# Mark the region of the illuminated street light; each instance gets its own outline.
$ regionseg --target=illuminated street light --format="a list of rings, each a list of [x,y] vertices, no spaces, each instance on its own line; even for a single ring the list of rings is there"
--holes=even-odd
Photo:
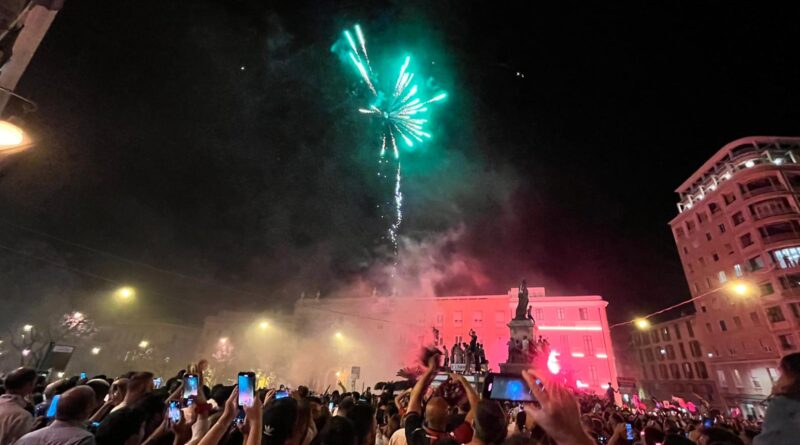
[[[754,289],[751,285],[746,282],[742,281],[738,281],[731,284],[730,287],[731,291],[737,295],[742,296],[747,296],[754,293]]]
[[[27,332],[31,332],[33,328],[33,325],[27,324],[23,326],[23,331]]]
[[[650,329],[651,325],[650,321],[645,318],[638,318],[634,320],[634,322],[635,326],[640,330],[645,330]]]
[[[265,330],[269,327],[269,323],[266,321],[261,321],[258,326],[261,330]]]
[[[223,344],[227,343],[228,339],[227,337],[222,337],[219,339],[219,343]]]
[[[31,350],[26,348],[21,351],[22,356],[27,357],[31,352]]]
[[[143,349],[148,347],[149,345],[149,341],[145,340],[143,340],[139,343],[138,347]]]
[[[335,375],[337,376],[335,377],[340,377],[341,373],[340,371],[336,371]]]
[[[338,339],[342,339],[343,337],[342,333],[338,331],[333,335]]]
[[[115,296],[122,301],[129,301],[135,296],[136,292],[134,288],[127,286],[125,286],[120,288],[115,291]]]
[[[0,120],[0,157],[24,151],[32,146],[33,144],[30,138],[23,129],[13,123],[6,120]]]
[[[91,353],[94,355],[98,355],[100,353],[101,349],[100,347],[94,347],[91,349]]]

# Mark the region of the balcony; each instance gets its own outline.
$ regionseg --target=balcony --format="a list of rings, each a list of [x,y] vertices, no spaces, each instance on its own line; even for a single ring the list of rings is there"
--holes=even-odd
[[[794,209],[790,208],[776,208],[772,209],[765,209],[759,210],[758,214],[753,214],[752,216],[755,221],[763,220],[764,219],[775,216],[795,214],[797,213]]]
[[[770,185],[761,187],[747,190],[742,193],[743,198],[746,199],[772,192],[782,192],[787,191],[783,186],[777,185]]]
[[[786,232],[770,235],[762,235],[762,240],[765,246],[767,245],[789,240],[800,240],[800,232]]]

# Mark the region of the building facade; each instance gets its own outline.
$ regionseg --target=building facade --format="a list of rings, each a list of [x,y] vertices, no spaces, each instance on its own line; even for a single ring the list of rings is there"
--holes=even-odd
[[[707,361],[708,357],[696,332],[696,322],[694,314],[654,324],[646,331],[635,331],[631,334],[634,353],[640,367],[640,375],[639,397],[643,400],[654,398],[659,401],[669,400],[676,396],[699,405],[702,399],[709,402],[714,407],[723,407],[716,385],[711,375]]]
[[[777,365],[781,355],[797,351],[800,331],[800,207],[798,196],[800,189],[800,137],[748,137],[728,143],[675,191],[679,194],[678,214],[670,223],[696,310],[696,333],[705,347],[707,359],[724,401],[730,407],[737,406],[749,414],[763,414],[761,403],[768,394],[777,378]],[[748,292],[731,292],[731,282],[737,280],[748,283]]]
[[[512,288],[505,295],[457,296],[426,298],[362,298],[308,299],[298,301],[295,308],[295,319],[297,325],[320,324],[318,320],[326,319],[327,334],[318,333],[321,338],[328,338],[333,332],[359,346],[339,356],[340,363],[333,367],[345,371],[357,365],[364,380],[373,382],[392,377],[397,370],[410,363],[414,363],[421,347],[435,342],[435,335],[449,349],[457,342],[469,342],[469,330],[474,329],[484,347],[490,368],[497,372],[500,362],[505,362],[508,356],[509,323],[513,317],[517,302],[517,288]],[[562,369],[569,370],[581,387],[603,395],[608,382],[617,385],[617,373],[606,313],[607,302],[599,296],[546,296],[544,287],[529,288],[531,312],[536,324],[535,335],[548,339],[552,350],[556,352]]]

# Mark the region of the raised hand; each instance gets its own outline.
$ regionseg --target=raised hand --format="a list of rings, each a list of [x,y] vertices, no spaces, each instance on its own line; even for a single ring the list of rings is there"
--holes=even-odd
[[[565,387],[549,379],[545,379],[531,371],[522,371],[522,376],[541,405],[541,408],[536,408],[530,405],[526,405],[527,414],[531,415],[536,424],[540,425],[559,445],[593,445],[594,441],[584,432],[580,420],[580,412],[577,402]],[[536,382],[537,378],[544,383],[544,388],[540,387]]]

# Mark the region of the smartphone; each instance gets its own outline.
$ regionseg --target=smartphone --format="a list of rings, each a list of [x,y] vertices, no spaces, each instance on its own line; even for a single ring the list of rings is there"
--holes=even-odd
[[[184,376],[183,399],[195,398],[198,396],[198,392],[199,380],[197,374],[185,374]]]
[[[711,428],[713,425],[712,419],[708,418],[704,418],[703,423],[703,427],[709,429],[707,428]]]
[[[536,400],[527,384],[521,376],[510,374],[502,374],[490,373],[485,379],[483,389],[483,399],[507,401],[532,402]],[[541,383],[537,380],[537,384]]]
[[[253,405],[255,394],[255,376],[254,372],[238,372],[238,405],[241,407],[248,407]]]
[[[52,400],[50,404],[46,413],[46,417],[49,418],[55,418],[57,410],[57,408],[61,395],[55,395]]]
[[[285,390],[280,390],[275,393],[275,399],[280,399],[285,398],[289,396],[289,392]]]
[[[333,413],[335,406],[334,402],[329,402],[328,407],[329,411],[332,413]]]
[[[171,400],[169,403],[168,412],[169,420],[174,424],[180,423],[181,417],[181,406],[179,401],[175,400]]]
[[[87,379],[87,375],[86,372],[81,372],[80,374],[80,378],[81,380],[85,380]]]
[[[631,423],[627,422],[625,425],[626,433],[626,439],[632,442],[635,438],[633,428]]]
[[[159,389],[161,386],[163,382],[163,381],[161,377],[159,377],[153,379],[154,387],[154,389]]]

